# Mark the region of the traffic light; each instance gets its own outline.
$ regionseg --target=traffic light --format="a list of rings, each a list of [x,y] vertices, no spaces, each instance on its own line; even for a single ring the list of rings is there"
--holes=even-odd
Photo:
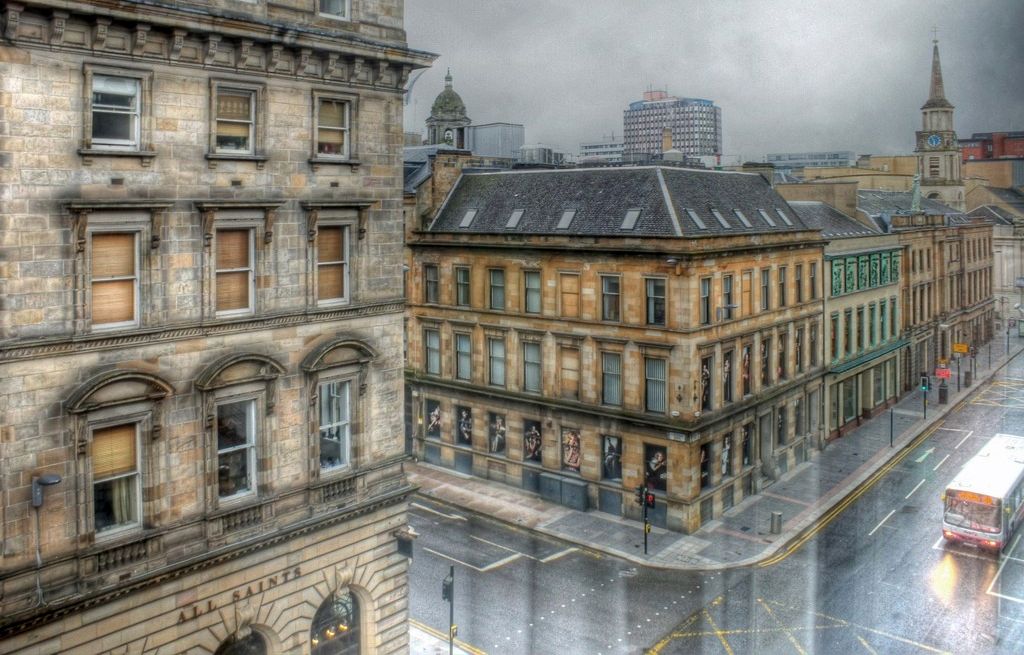
[[[442,597],[444,601],[453,602],[453,577],[450,575],[445,577],[443,581],[442,590]]]
[[[655,508],[655,496],[652,491],[648,490],[645,494],[644,498],[646,506],[650,508]]]
[[[922,375],[920,379],[920,387],[922,391],[929,391],[929,379],[927,375]]]
[[[635,490],[635,495],[636,503],[642,506],[645,502],[645,486],[637,486]]]

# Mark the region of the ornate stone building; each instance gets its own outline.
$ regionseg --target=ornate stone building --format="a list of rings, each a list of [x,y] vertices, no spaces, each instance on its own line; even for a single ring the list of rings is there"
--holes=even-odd
[[[430,116],[426,119],[427,135],[426,145],[446,144],[458,149],[467,148],[467,128],[471,125],[471,120],[467,115],[465,105],[458,93],[454,91],[450,70],[445,77],[445,89],[436,97],[432,106]]]
[[[0,651],[7,653],[399,653],[407,650],[406,498],[412,491],[402,472],[401,93],[409,72],[434,58],[406,47],[401,2],[369,0],[72,3],[30,0],[2,3],[0,159],[0,380],[0,530]]]
[[[462,173],[452,163],[435,167],[435,179],[407,195],[410,259],[407,379],[413,416],[411,427],[415,450],[423,459],[470,474],[529,489],[555,502],[637,518],[633,489],[646,483],[658,494],[654,523],[690,533],[807,458],[819,438],[822,245],[819,231],[808,228],[760,175],[655,167]]]
[[[934,41],[932,67],[929,88],[929,96],[922,108],[922,128],[916,132],[916,145],[915,150],[918,160],[918,172],[921,177],[921,192],[927,198],[936,200],[961,211],[965,210],[965,190],[961,172],[961,155],[954,127],[953,118],[954,106],[945,98],[937,41]]]

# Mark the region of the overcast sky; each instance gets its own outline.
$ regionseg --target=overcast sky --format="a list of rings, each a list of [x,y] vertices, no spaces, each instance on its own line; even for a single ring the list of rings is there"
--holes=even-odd
[[[887,154],[912,152],[921,106],[927,100],[932,47],[932,26],[937,26],[946,96],[955,107],[955,128],[962,138],[974,132],[1024,129],[1024,0],[405,0],[408,45],[440,55],[433,66],[416,81],[406,110],[405,129],[421,132],[448,67],[473,123],[508,122],[525,124],[527,143],[541,142],[575,155],[578,143],[622,132],[622,111],[649,87],[666,89],[671,95],[712,99],[723,110],[723,153],[757,161],[767,152],[834,150]]]

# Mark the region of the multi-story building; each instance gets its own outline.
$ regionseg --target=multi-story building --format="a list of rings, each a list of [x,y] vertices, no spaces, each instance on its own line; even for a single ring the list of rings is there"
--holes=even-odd
[[[722,110],[710,100],[669,96],[665,91],[644,91],[643,99],[629,104],[623,115],[623,156],[626,161],[646,161],[652,156],[664,152],[663,130],[668,127],[671,137],[670,147],[692,157],[722,154]]]
[[[822,242],[760,175],[652,167],[518,171],[456,175],[454,164],[435,168],[444,178],[422,184],[408,211],[425,219],[422,229],[409,229],[410,266],[407,374],[416,450],[423,459],[470,474],[529,489],[557,502],[636,518],[633,489],[647,483],[659,497],[652,521],[689,533],[807,458],[819,435]],[[452,191],[431,204],[446,181]]]
[[[520,149],[525,141],[525,130],[523,125],[510,123],[490,123],[478,125],[472,125],[467,128],[467,143],[466,148],[478,156],[508,159],[512,160],[518,157]]]
[[[855,165],[857,160],[855,153],[851,151],[821,151],[817,152],[779,153],[768,153],[765,157],[765,161],[774,165],[777,171],[789,172],[801,171],[805,168],[826,167],[851,167]]]
[[[407,47],[400,3],[383,1],[110,3],[28,0],[3,4],[0,181],[0,407],[4,408],[0,438],[0,642],[4,653],[402,653],[408,649],[407,609],[406,500],[412,489],[403,475],[402,418],[401,174],[402,90],[408,74],[434,57]]]
[[[899,353],[905,342],[902,338],[899,305],[900,287],[901,247],[896,234],[881,232],[878,228],[859,221],[822,202],[789,200],[790,205],[807,225],[821,228],[823,238],[830,240],[825,249],[825,278],[824,337],[822,345],[824,355],[826,396],[825,415],[830,437],[840,436],[896,401],[901,391]]]
[[[962,157],[964,162],[971,160],[988,160],[1006,158],[1024,158],[1024,131],[975,133],[968,139],[959,139]]]
[[[578,162],[582,164],[589,162],[593,162],[602,161],[610,163],[621,163],[623,160],[623,140],[612,135],[599,140],[579,143]]]

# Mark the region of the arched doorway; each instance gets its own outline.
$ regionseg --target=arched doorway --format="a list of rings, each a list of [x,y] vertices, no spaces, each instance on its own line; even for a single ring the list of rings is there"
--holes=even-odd
[[[266,641],[257,631],[254,630],[249,632],[248,636],[241,638],[230,637],[229,639],[222,643],[215,653],[215,655],[266,655],[269,653]]]
[[[360,611],[358,599],[350,592],[334,594],[326,599],[314,616],[311,629],[311,655],[357,655],[361,652],[360,645]]]

